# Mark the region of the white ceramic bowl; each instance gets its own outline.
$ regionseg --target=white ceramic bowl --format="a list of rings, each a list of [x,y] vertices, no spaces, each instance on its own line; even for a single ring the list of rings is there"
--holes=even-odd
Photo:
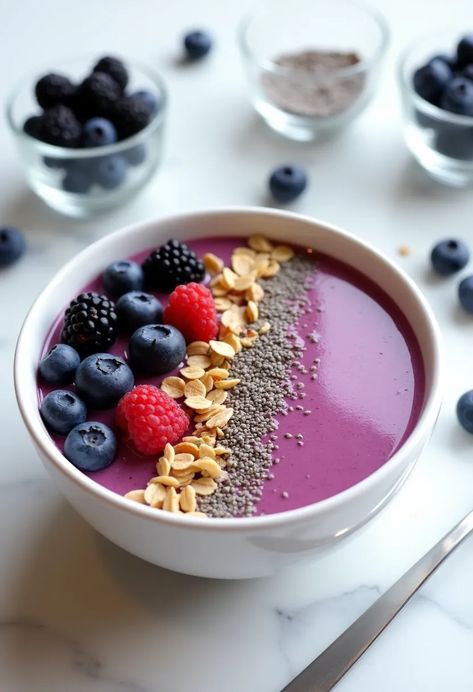
[[[19,337],[15,359],[15,388],[22,416],[43,463],[60,490],[89,523],[110,540],[130,552],[153,563],[180,572],[212,578],[245,578],[272,574],[285,565],[312,558],[362,526],[386,504],[404,481],[430,436],[440,408],[440,358],[439,331],[434,317],[423,295],[411,280],[388,260],[354,236],[318,221],[289,213],[265,209],[229,208],[179,215],[130,226],[102,239],[87,248],[65,266],[41,293],[28,314]],[[387,463],[363,481],[333,497],[305,507],[273,515],[236,519],[194,519],[163,512],[126,500],[89,479],[64,458],[51,439],[42,422],[38,410],[36,371],[41,349],[51,325],[67,300],[75,295],[111,261],[164,242],[170,238],[189,239],[201,236],[248,235],[257,231],[276,239],[311,246],[351,265],[366,274],[390,295],[407,317],[419,341],[426,372],[426,387],[423,411],[411,435]]]

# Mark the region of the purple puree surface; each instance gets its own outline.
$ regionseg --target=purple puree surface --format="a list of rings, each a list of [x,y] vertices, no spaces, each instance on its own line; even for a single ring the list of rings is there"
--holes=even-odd
[[[385,463],[410,434],[422,410],[425,385],[424,369],[420,350],[410,325],[391,299],[365,276],[336,260],[315,252],[314,279],[310,294],[312,312],[301,317],[295,329],[306,345],[303,362],[306,372],[294,367],[291,374],[299,398],[288,401],[288,415],[279,414],[272,468],[257,509],[257,514],[269,514],[307,505],[332,496],[364,479]],[[121,495],[133,488],[142,488],[155,473],[155,459],[140,457],[124,441],[120,441],[117,460],[105,470],[87,475],[97,482]],[[228,265],[233,247],[247,243],[237,238],[205,238],[187,243],[200,256],[210,251],[221,257]],[[52,327],[44,345],[44,352],[59,341],[63,313]],[[98,412],[89,411],[88,419],[102,421],[113,427],[114,410]],[[126,338],[120,338],[109,351],[122,356],[126,351]],[[82,289],[104,292],[100,277]],[[149,383],[159,385],[162,378],[137,378],[136,384]],[[39,382],[39,399],[54,388]],[[53,435],[56,444],[62,451],[64,438]],[[149,252],[142,252],[132,258],[141,261]],[[167,296],[158,295],[165,306]]]

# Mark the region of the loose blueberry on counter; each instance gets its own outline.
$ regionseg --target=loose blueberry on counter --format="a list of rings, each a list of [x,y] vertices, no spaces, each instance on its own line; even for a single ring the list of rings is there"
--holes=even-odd
[[[187,57],[191,60],[199,60],[209,53],[212,47],[212,38],[207,32],[200,30],[196,30],[186,34],[184,37],[184,47]]]
[[[99,185],[105,189],[110,190],[117,188],[124,182],[127,172],[127,163],[123,156],[119,155],[109,155],[98,160],[94,172],[95,180]]]
[[[452,77],[452,72],[450,68],[444,61],[434,59],[414,72],[413,79],[413,85],[416,92],[420,97],[434,104],[438,104],[444,90]]]
[[[69,461],[82,471],[88,472],[101,470],[109,466],[114,460],[116,453],[117,445],[116,438],[112,430],[104,424],[99,422],[85,422],[78,425],[71,430],[66,438],[64,446],[64,454]]]
[[[6,267],[17,261],[23,254],[26,248],[26,244],[23,234],[17,229],[13,227],[0,227],[0,268]]]
[[[75,380],[77,391],[89,406],[96,409],[107,409],[115,405],[122,396],[133,388],[134,382],[133,372],[122,358],[106,353],[98,353],[87,357],[80,364],[76,371]]]
[[[460,283],[458,289],[459,300],[463,308],[468,312],[473,314],[473,274],[464,278]]]
[[[293,201],[304,191],[307,185],[307,177],[303,168],[296,165],[285,165],[275,169],[271,174],[269,180],[269,188],[272,195],[278,202],[287,203]]]
[[[468,263],[470,254],[468,248],[465,243],[457,239],[446,239],[436,244],[431,251],[431,262],[434,270],[439,274],[443,276],[451,275],[462,269]]]
[[[163,313],[163,309],[161,303],[154,295],[138,291],[130,291],[119,298],[116,304],[116,309],[119,327],[129,333],[133,332],[140,327],[149,324],[156,324],[161,322]]]
[[[456,408],[458,420],[464,429],[471,434],[473,434],[473,389],[464,393],[459,399],[457,403],[457,408]]]
[[[128,347],[129,360],[132,367],[137,371],[151,375],[159,375],[170,371],[177,367],[183,360],[186,352],[186,342],[181,332],[171,325],[153,324],[140,327],[131,336]]]
[[[103,282],[105,290],[115,298],[117,298],[131,291],[139,291],[143,288],[144,282],[144,274],[142,266],[130,260],[120,260],[111,263],[105,270],[103,276]]]
[[[73,428],[86,420],[87,412],[86,405],[74,392],[66,390],[54,390],[46,395],[41,404],[40,408],[40,412],[43,419],[48,428],[59,434],[66,435]]]
[[[451,80],[444,89],[440,104],[440,108],[456,114],[469,116],[473,115],[473,82],[463,77],[456,77]]]
[[[82,147],[98,147],[111,144],[117,141],[117,134],[116,129],[112,122],[104,118],[96,117],[88,120],[83,124],[82,139]]]
[[[433,144],[434,148],[441,154],[456,159],[467,161],[473,159],[473,128],[465,127],[458,125],[444,126],[436,132]]]
[[[160,104],[158,99],[158,95],[148,90],[138,90],[130,95],[131,98],[144,102],[147,106],[152,114],[158,112]]]
[[[473,32],[464,36],[459,42],[457,48],[457,63],[459,68],[463,68],[468,64],[473,63]]]
[[[42,378],[47,382],[53,384],[67,384],[73,381],[76,370],[80,363],[80,357],[76,350],[70,346],[65,344],[55,344],[41,360],[39,364],[39,372]]]

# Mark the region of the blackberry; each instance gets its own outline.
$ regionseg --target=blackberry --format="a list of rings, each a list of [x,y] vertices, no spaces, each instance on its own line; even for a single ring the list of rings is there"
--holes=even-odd
[[[110,113],[113,106],[117,100],[121,95],[121,91],[120,87],[117,83],[110,75],[103,72],[95,71],[82,81],[78,89],[77,100],[80,106],[81,113],[88,113],[89,117],[106,116]]]
[[[81,134],[81,125],[72,111],[67,106],[58,105],[46,111],[42,117],[39,129],[39,138],[43,141],[55,145],[63,147],[75,147],[79,145]]]
[[[69,79],[62,75],[54,73],[45,74],[36,84],[35,89],[35,94],[38,104],[45,110],[57,105],[65,105],[70,106],[75,93],[75,87]]]
[[[37,139],[41,138],[40,137],[41,128],[42,120],[42,116],[35,116],[31,116],[24,122],[23,127],[23,131],[28,135]]]
[[[172,238],[164,245],[151,252],[142,265],[147,285],[155,289],[169,292],[181,284],[186,284],[192,282],[200,282],[204,279],[205,271],[203,263],[187,245]]]
[[[75,348],[81,356],[104,351],[115,342],[117,334],[117,318],[114,302],[105,296],[94,292],[80,293],[70,304],[65,312],[61,341]]]
[[[119,86],[122,92],[124,91],[128,83],[128,73],[122,61],[114,57],[106,56],[99,60],[93,68],[93,72],[102,72],[107,74],[114,79]]]
[[[130,96],[122,98],[116,102],[110,115],[111,119],[115,125],[118,133],[119,139],[125,139],[135,134],[144,128],[150,122],[152,115],[152,110],[149,103],[138,97]]]

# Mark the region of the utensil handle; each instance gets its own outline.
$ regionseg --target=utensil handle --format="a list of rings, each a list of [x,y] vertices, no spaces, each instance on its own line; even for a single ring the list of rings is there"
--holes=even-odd
[[[470,512],[403,575],[349,627],[291,682],[281,692],[327,692],[333,688],[342,677],[370,646],[413,595],[451,552],[473,531],[473,512]]]

